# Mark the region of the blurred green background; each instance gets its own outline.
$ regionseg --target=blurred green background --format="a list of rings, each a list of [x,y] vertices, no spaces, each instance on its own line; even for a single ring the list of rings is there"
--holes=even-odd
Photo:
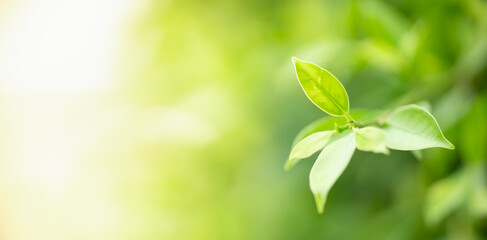
[[[146,3],[138,15],[126,24],[127,43],[116,69],[115,86],[104,92],[91,92],[70,96],[51,94],[31,97],[27,107],[18,102],[3,101],[5,106],[19,111],[46,106],[61,106],[59,111],[46,107],[57,114],[58,122],[46,121],[70,139],[92,132],[86,139],[61,143],[76,147],[79,141],[89,141],[68,174],[77,174],[60,197],[66,209],[51,206],[52,212],[38,215],[39,222],[56,217],[53,225],[67,229],[63,239],[369,239],[487,239],[487,2],[479,0],[411,1],[348,0],[338,1],[309,0],[295,1],[154,0]],[[348,91],[352,109],[366,108],[384,110],[403,104],[419,103],[429,107],[448,139],[456,146],[456,150],[434,149],[422,151],[422,161],[409,152],[394,151],[388,156],[356,151],[349,166],[330,192],[324,213],[318,215],[308,183],[308,175],[316,155],[287,172],[282,169],[295,136],[306,125],[327,115],[309,101],[299,86],[291,61],[292,56],[315,63],[327,69],[340,79]],[[16,117],[24,119],[45,114],[31,112]],[[5,228],[4,236],[26,236]],[[9,137],[3,137],[2,149],[9,149]],[[9,215],[3,214],[2,222],[10,223]],[[55,232],[40,232],[46,236],[56,236]],[[3,179],[4,185],[10,186],[12,179]],[[9,195],[9,188],[3,188],[2,193]],[[32,129],[41,128],[45,125],[33,125]]]
[[[483,1],[307,1],[180,1],[164,2],[154,1],[136,36],[152,54],[151,64],[141,69],[143,76],[129,83],[134,100],[149,106],[171,106],[193,116],[204,123],[204,128],[188,127],[180,120],[178,126],[187,133],[180,138],[149,147],[154,173],[161,177],[144,188],[154,190],[155,201],[147,213],[166,216],[170,227],[160,233],[170,239],[487,239],[486,154],[486,149],[487,3]],[[423,152],[423,161],[417,161],[411,153],[395,151],[389,156],[356,152],[348,168],[331,191],[324,214],[317,214],[308,185],[308,175],[315,156],[288,172],[282,170],[294,137],[304,126],[326,115],[309,102],[299,86],[290,59],[291,55],[314,62],[334,73],[344,84],[349,94],[352,108],[386,109],[399,104],[427,102],[447,137],[457,146],[457,150],[432,149]],[[462,186],[458,179],[438,188],[439,200],[431,205],[434,224],[425,224],[426,196],[431,186],[458,174],[460,179],[476,178]],[[153,230],[160,228],[159,223],[147,221]]]

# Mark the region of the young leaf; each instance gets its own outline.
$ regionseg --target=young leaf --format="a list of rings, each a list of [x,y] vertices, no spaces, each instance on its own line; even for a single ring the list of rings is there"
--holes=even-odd
[[[388,148],[400,150],[416,150],[435,147],[440,147],[450,149],[454,149],[454,147],[444,136],[438,124],[433,116],[423,108],[416,105],[407,105],[396,109],[390,114],[386,120],[386,125],[384,128],[386,136],[386,144]]]
[[[328,192],[347,166],[355,150],[355,141],[353,132],[349,131],[346,131],[342,133],[334,135],[330,141],[330,142],[320,154],[317,160],[313,166],[309,176],[310,180],[310,188],[314,195],[317,207],[319,213],[322,213]]]
[[[370,151],[376,153],[380,153],[389,154],[389,151],[386,146],[386,141],[385,134],[382,129],[375,127],[365,127],[363,128],[354,128],[353,130],[355,134],[355,142],[358,149],[364,151]]]
[[[293,57],[292,59],[300,85],[310,100],[318,107],[327,113],[334,116],[344,116],[348,115],[349,107],[349,101],[348,96],[344,87],[338,79],[326,70],[312,63],[303,61]]]
[[[310,135],[299,142],[292,150],[289,158],[285,165],[285,169],[287,170],[291,168],[298,163],[300,159],[306,158],[310,156],[316,152],[324,148],[329,141],[331,137],[335,131],[324,131],[322,132],[318,132]]]

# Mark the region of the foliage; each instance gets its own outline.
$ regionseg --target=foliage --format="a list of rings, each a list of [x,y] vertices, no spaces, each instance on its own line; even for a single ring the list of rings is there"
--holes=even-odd
[[[416,105],[409,105],[396,108],[391,113],[387,112],[374,121],[364,123],[355,121],[349,113],[349,99],[345,89],[339,80],[326,70],[312,63],[305,62],[294,57],[292,59],[295,66],[297,76],[302,88],[310,100],[322,110],[334,116],[346,117],[347,122],[344,126],[335,122],[335,129],[314,133],[300,141],[294,147],[286,164],[287,170],[298,161],[295,159],[307,158],[315,152],[323,149],[313,167],[310,174],[310,186],[316,201],[318,212],[322,213],[328,192],[347,166],[356,148],[363,151],[368,151],[379,153],[389,154],[388,148],[399,150],[419,150],[434,147],[441,147],[449,149],[455,148],[444,136],[435,118],[425,109]]]

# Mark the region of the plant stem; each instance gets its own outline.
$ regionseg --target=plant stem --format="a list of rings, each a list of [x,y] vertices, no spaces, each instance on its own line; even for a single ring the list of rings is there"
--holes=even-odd
[[[346,111],[345,115],[344,115],[348,122],[352,123],[358,126],[359,126],[359,123],[351,117],[351,115],[347,112]]]

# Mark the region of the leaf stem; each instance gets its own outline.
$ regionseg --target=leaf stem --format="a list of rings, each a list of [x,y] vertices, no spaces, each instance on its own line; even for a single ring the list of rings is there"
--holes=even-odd
[[[357,126],[361,126],[360,125],[356,120],[355,121],[347,111],[344,116],[347,120],[348,122],[353,124]]]
[[[340,133],[348,129],[350,129],[350,126],[348,124],[342,125],[338,125],[336,122],[335,125],[335,130],[339,133]]]

